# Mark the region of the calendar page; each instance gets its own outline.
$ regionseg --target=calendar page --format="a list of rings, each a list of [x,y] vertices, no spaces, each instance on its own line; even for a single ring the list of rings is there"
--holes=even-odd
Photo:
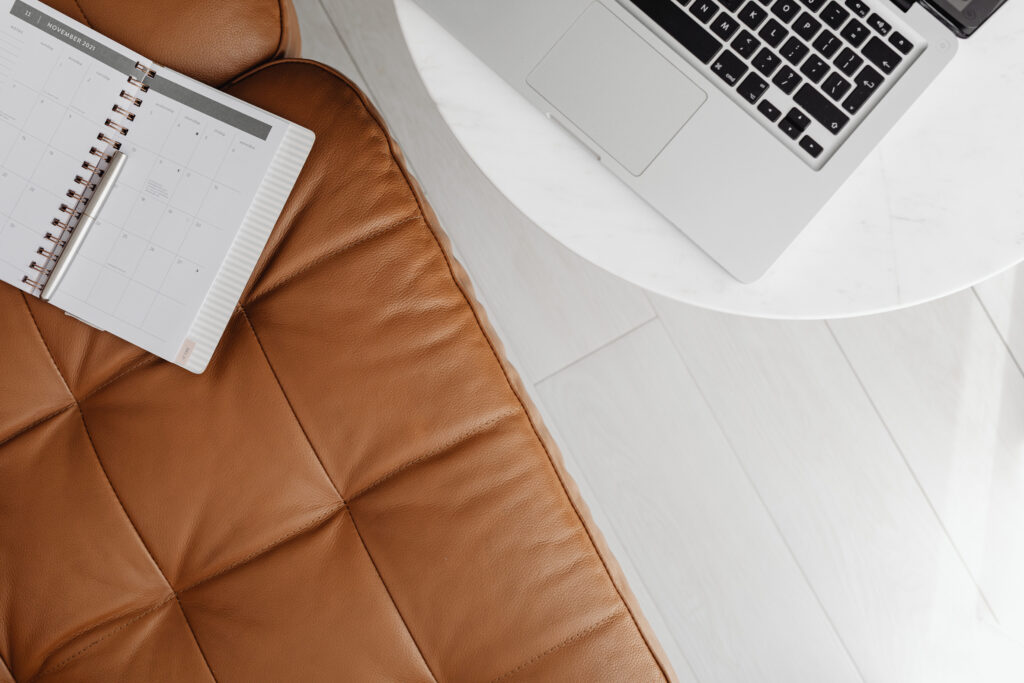
[[[229,252],[281,140],[283,126],[261,111],[231,99],[229,108],[217,100],[227,97],[183,76],[160,70],[120,145],[127,158],[119,180],[52,303],[94,325],[169,358],[177,358],[186,347],[189,330]]]
[[[35,0],[0,0],[0,280],[47,300],[74,317],[195,372],[204,371],[314,144],[313,132],[154,63]],[[120,172],[104,177],[115,153],[119,153]]]
[[[43,12],[24,2],[0,2],[0,182],[0,280],[31,293],[35,289],[22,280],[40,275],[29,266],[34,261],[45,264],[46,260],[37,251],[54,245],[44,237],[49,232],[60,232],[51,223],[66,220],[60,205],[77,203],[66,196],[68,190],[76,188],[75,177],[91,175],[80,167],[95,143],[125,83],[125,76],[110,64],[109,53],[86,31],[72,34],[51,23]],[[135,63],[134,55],[125,52],[122,63]],[[69,35],[82,42],[65,42]]]

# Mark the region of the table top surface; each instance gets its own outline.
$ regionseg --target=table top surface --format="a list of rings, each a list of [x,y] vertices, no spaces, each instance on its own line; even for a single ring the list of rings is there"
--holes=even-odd
[[[410,0],[395,0],[400,23],[420,75],[448,125],[479,168],[530,219],[573,252],[632,283],[659,294],[708,309],[760,317],[796,319],[841,318],[899,309],[961,291],[1024,261],[1024,138],[1018,127],[1024,107],[1024,61],[1018,45],[1024,30],[1024,3],[1009,3],[973,38],[962,42],[954,60],[760,282],[740,284],[494,73]]]

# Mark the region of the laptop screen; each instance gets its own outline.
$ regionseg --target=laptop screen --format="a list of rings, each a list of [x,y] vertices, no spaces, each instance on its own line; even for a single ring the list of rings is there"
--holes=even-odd
[[[946,20],[957,33],[963,37],[968,37],[984,24],[1007,0],[927,0],[926,4]]]

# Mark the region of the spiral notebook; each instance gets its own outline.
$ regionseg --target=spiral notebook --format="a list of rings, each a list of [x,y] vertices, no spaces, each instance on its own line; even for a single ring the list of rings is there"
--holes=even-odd
[[[113,334],[198,374],[205,370],[313,145],[314,133],[158,65],[34,0],[0,0],[0,280],[44,299],[83,322]]]

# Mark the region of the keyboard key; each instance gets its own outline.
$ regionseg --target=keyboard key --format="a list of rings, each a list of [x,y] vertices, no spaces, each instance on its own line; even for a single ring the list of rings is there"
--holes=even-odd
[[[867,24],[884,36],[890,32],[892,28],[890,24],[883,19],[877,14],[873,14],[867,19]]]
[[[864,17],[868,15],[871,9],[861,0],[846,0],[845,5],[860,17]]]
[[[793,123],[796,128],[803,132],[810,126],[811,120],[809,117],[797,108],[793,108],[786,116],[786,119]]]
[[[833,0],[822,11],[820,15],[823,21],[832,29],[837,30],[843,25],[850,16],[850,13]]]
[[[878,37],[873,37],[865,46],[862,51],[863,55],[885,74],[891,74],[902,61],[901,57]]]
[[[840,36],[849,43],[856,47],[860,46],[867,38],[869,34],[869,29],[857,20],[852,20],[840,31]]]
[[[732,43],[732,48],[741,56],[748,59],[757,51],[762,43],[750,33],[744,29]]]
[[[855,80],[855,88],[853,92],[843,103],[843,109],[852,114],[857,113],[870,98],[881,84],[883,79],[882,75],[869,66],[865,66],[858,74]]]
[[[821,154],[823,150],[822,146],[810,137],[805,135],[800,141],[799,145],[805,151],[814,158],[818,158]]]
[[[777,108],[768,100],[763,100],[758,106],[758,111],[772,122],[776,122],[781,116],[781,111]]]
[[[803,12],[800,16],[792,25],[794,32],[805,40],[810,41],[818,32],[822,26],[820,22],[807,12]]]
[[[725,50],[711,66],[712,71],[723,80],[730,85],[736,85],[743,76],[748,70],[748,66],[738,57],[728,50]]]
[[[870,98],[874,91],[869,89],[858,86],[848,98],[842,104],[843,109],[852,114],[856,114]]]
[[[740,11],[738,16],[743,23],[750,28],[756,30],[764,21],[767,17],[767,11],[762,8],[758,5],[751,1]]]
[[[779,51],[785,59],[794,65],[798,65],[809,52],[809,48],[794,37],[791,37],[783,46]]]
[[[836,35],[825,29],[812,45],[820,53],[827,58],[831,58],[839,49],[842,43]]]
[[[733,13],[737,12],[742,5],[744,0],[719,0],[724,7]]]
[[[826,0],[801,0],[802,4],[804,5],[813,12],[817,12],[825,3]]]
[[[783,119],[779,124],[779,128],[791,138],[795,140],[801,135],[803,131],[799,129],[796,125],[787,119]]]
[[[844,114],[823,95],[810,85],[805,85],[794,95],[794,100],[798,106],[802,107],[819,123],[835,136],[849,123],[849,118]]]
[[[725,13],[721,13],[714,21],[711,26],[712,32],[724,40],[728,40],[739,30],[739,24],[737,20]]]
[[[797,4],[796,0],[780,0],[771,6],[771,13],[780,18],[786,24],[790,23],[800,10],[800,5]]]
[[[863,59],[849,48],[844,48],[838,57],[833,61],[838,69],[848,76],[853,76],[863,63]]]
[[[702,22],[707,24],[719,10],[719,6],[710,0],[701,0],[690,7],[690,12]]]
[[[752,104],[757,102],[769,87],[767,82],[754,73],[750,73],[739,86],[737,90],[741,97],[747,100]]]
[[[899,32],[894,32],[889,38],[889,42],[900,52],[905,55],[909,54],[913,48],[913,44]]]
[[[804,63],[800,70],[810,81],[817,83],[828,73],[830,69],[829,64],[816,55],[811,55]]]
[[[778,22],[773,18],[760,30],[759,35],[765,42],[775,48],[788,36],[789,32]]]
[[[799,85],[803,80],[794,70],[787,66],[783,66],[779,71],[773,80],[774,84],[787,94],[791,94]]]
[[[796,15],[800,9],[795,0],[777,0],[771,9],[772,13],[781,19],[785,23],[789,23]]]
[[[766,76],[771,76],[781,63],[781,58],[766,48],[762,48],[756,57],[752,61],[753,67]]]
[[[837,73],[833,73],[825,80],[821,87],[824,92],[834,100],[838,102],[851,89],[852,85]]]
[[[697,23],[690,16],[671,0],[631,0],[633,4],[669,34],[682,46],[703,64],[708,64],[722,47],[722,43]]]

